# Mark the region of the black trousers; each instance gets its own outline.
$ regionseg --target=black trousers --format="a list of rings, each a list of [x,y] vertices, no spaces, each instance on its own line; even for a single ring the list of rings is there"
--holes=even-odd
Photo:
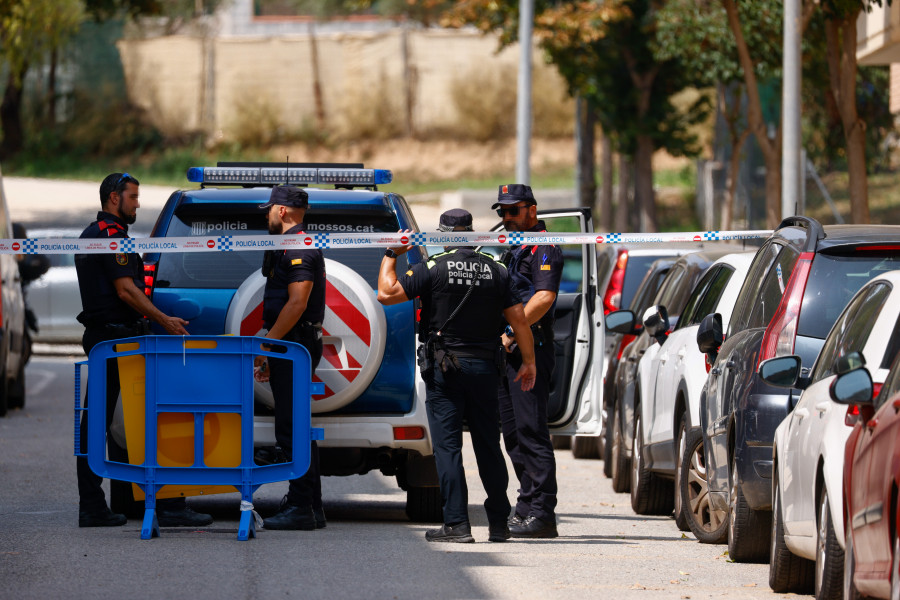
[[[76,457],[76,467],[80,510],[99,510],[106,506],[106,499],[101,486],[102,478],[91,470],[86,457]],[[109,460],[128,463],[127,449],[119,447],[109,434],[109,430],[120,391],[120,383],[117,359],[108,359],[107,364],[106,389],[106,415],[107,453]],[[102,327],[87,327],[83,335],[82,344],[85,354],[89,354],[91,349],[101,342],[133,335],[143,335],[142,331],[136,327],[133,331],[115,331]],[[185,498],[158,499],[157,506],[166,510],[181,510],[185,505]],[[80,452],[87,453],[88,435],[87,418],[82,418],[80,424]],[[88,407],[88,397],[86,393],[82,404]]]
[[[500,445],[499,417],[496,391],[500,376],[493,360],[459,357],[461,370],[454,374],[445,374],[435,365],[431,374],[425,374],[427,413],[443,504],[443,517],[445,524],[452,525],[469,521],[467,509],[468,493],[462,459],[463,419],[468,425],[481,481],[488,496],[484,504],[490,525],[503,526],[509,515],[511,505],[507,496],[508,473]]]
[[[555,364],[554,348],[551,342],[535,347],[537,374],[534,387],[529,391],[523,392],[518,382],[514,382],[522,357],[517,351],[509,356],[506,376],[502,379],[499,388],[499,406],[505,447],[512,463],[520,485],[516,508],[516,513],[522,516],[532,515],[545,521],[555,522],[555,510],[557,502],[557,487],[555,458],[547,422],[550,380]]]
[[[275,403],[275,428],[276,442],[290,461],[293,456],[293,374],[292,369],[293,361],[269,357],[270,381]],[[309,469],[304,475],[289,481],[288,502],[294,505],[303,507],[310,506],[314,509],[322,508],[322,498],[318,448],[315,441],[311,441]],[[314,372],[322,356],[322,342],[312,329],[294,340],[304,346],[311,355],[311,371]]]

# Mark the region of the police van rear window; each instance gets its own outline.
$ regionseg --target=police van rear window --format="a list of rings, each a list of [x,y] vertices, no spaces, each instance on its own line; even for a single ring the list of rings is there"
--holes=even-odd
[[[226,252],[164,253],[160,255],[155,288],[236,289],[252,273],[262,266],[263,250]],[[166,237],[215,236],[223,235],[242,236],[268,235],[266,212],[231,206],[206,205],[184,205],[171,220],[165,233]],[[398,231],[399,225],[395,215],[387,210],[359,211],[323,210],[312,207],[306,215],[306,230],[310,232],[351,233],[381,233]],[[377,276],[384,250],[380,248],[330,248],[323,250],[325,257],[346,265],[362,276],[373,288],[377,288]],[[406,269],[405,257],[398,264],[398,269]]]

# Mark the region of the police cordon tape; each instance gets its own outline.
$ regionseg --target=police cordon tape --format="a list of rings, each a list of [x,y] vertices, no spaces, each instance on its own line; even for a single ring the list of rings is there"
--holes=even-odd
[[[772,230],[655,233],[651,234],[614,233],[482,232],[339,233],[315,233],[291,235],[227,235],[160,238],[156,237],[99,239],[95,238],[46,238],[0,239],[0,254],[89,254],[147,252],[152,253],[230,251],[303,248],[393,247],[404,245],[423,246],[456,246],[525,245],[679,243],[765,239],[771,235]]]

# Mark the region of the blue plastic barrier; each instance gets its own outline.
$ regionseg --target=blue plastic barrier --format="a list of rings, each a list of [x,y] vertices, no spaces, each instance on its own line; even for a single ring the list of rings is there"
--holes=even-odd
[[[198,336],[146,336],[103,342],[93,348],[87,360],[75,364],[75,455],[87,457],[90,468],[101,477],[137,483],[145,492],[145,511],[140,539],[149,539],[160,534],[155,508],[157,491],[164,485],[232,485],[241,493],[243,503],[238,533],[240,541],[256,535],[251,509],[253,493],[260,485],[300,477],[309,469],[310,441],[323,439],[323,429],[311,428],[310,411],[311,395],[324,395],[324,384],[311,382],[310,356],[306,349],[297,343],[246,336]],[[253,362],[256,355],[293,360],[293,456],[291,462],[272,465],[257,465],[254,461],[253,428]],[[106,459],[106,407],[105,398],[107,360],[141,354],[145,360],[145,461],[136,466]],[[204,418],[207,413],[236,413],[240,415],[241,440],[240,463],[237,467],[209,467],[204,464]],[[162,466],[158,463],[157,440],[158,416],[162,413],[192,413],[194,422],[194,464],[190,466]],[[82,407],[80,401],[81,367],[89,365],[88,393],[92,401],[90,407]],[[86,412],[89,436],[86,455],[80,453],[79,417]],[[127,350],[115,350],[120,344],[127,344]],[[269,344],[271,350],[262,350],[261,344]]]

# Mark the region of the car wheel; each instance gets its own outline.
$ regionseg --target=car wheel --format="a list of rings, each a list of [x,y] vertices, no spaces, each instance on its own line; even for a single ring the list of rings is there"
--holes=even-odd
[[[676,483],[681,491],[685,515],[691,531],[701,543],[718,544],[726,540],[728,523],[726,511],[713,509],[709,500],[706,463],[702,433],[698,428],[687,432],[681,470],[681,480]]]
[[[839,545],[834,531],[829,500],[827,492],[823,485],[819,501],[819,516],[815,568],[815,593],[817,600],[840,600],[843,596],[843,567],[844,559],[843,552]]]
[[[11,409],[16,408],[24,408],[26,398],[25,387],[25,371],[26,365],[24,355],[23,355],[15,378],[6,382],[7,388],[8,407]]]
[[[614,440],[613,435],[613,421],[616,417],[614,407],[608,407],[604,430],[604,440],[602,458],[603,456],[603,473],[608,478],[612,478],[612,457]]]
[[[682,477],[681,471],[683,462],[680,458],[684,455],[686,439],[686,418],[683,414],[679,421],[678,435],[676,439],[676,445],[677,451],[673,501],[674,503],[674,515],[675,523],[679,530],[686,531],[690,530],[682,499],[680,484]]]
[[[736,461],[733,457],[729,474],[730,489],[728,525],[728,545],[729,557],[736,562],[765,562],[769,555],[771,528],[771,511],[759,511],[751,509],[744,495],[738,478]]]
[[[595,459],[600,457],[598,450],[598,438],[594,437],[576,436],[571,437],[571,448],[573,457],[577,459]]]
[[[855,585],[854,579],[855,575],[855,557],[853,537],[849,526],[846,527],[843,579],[843,596],[844,600],[861,600],[862,596],[858,591]],[[894,551],[894,567],[896,567],[898,554],[896,538],[895,540]],[[892,587],[894,582],[897,578],[892,578]],[[895,568],[891,573],[897,572]]]
[[[894,534],[893,553],[891,571],[891,600],[896,600],[900,599],[900,533],[896,532]]]
[[[406,513],[411,521],[420,522],[439,523],[443,521],[442,508],[442,500],[439,486],[431,487],[410,487],[407,491]]]
[[[785,544],[780,488],[776,474],[773,502],[774,508],[772,519],[772,532],[769,561],[769,584],[772,590],[778,593],[794,592],[801,593],[808,593],[812,587],[814,573],[813,569],[815,565],[812,561],[793,554]]]
[[[551,436],[552,447],[555,449],[562,449],[560,450],[570,449],[571,445],[571,436],[557,435]]]
[[[5,375],[5,368],[0,375],[0,417],[5,416],[9,407],[8,400],[9,402],[8,393],[8,382]]]
[[[630,471],[631,465],[630,460],[625,456],[624,447],[625,442],[622,430],[620,407],[618,405],[614,414],[613,423],[613,443],[611,453],[611,474],[613,490],[620,493],[630,491]]]
[[[635,435],[633,441],[631,484],[631,502],[633,510],[640,515],[652,515],[666,514],[672,511],[673,501],[672,482],[664,479],[646,468],[642,444],[642,424],[640,416],[636,415]]]

